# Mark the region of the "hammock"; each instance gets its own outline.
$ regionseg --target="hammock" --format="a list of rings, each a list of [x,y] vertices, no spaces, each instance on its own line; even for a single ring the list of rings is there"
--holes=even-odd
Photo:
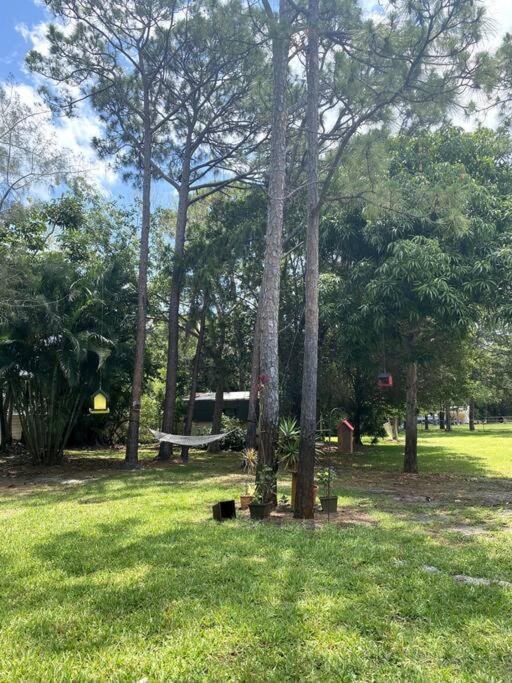
[[[230,434],[234,430],[224,433],[212,435],[192,436],[169,434],[149,429],[155,439],[161,442],[169,442],[176,445],[192,447],[200,447],[219,440]]]

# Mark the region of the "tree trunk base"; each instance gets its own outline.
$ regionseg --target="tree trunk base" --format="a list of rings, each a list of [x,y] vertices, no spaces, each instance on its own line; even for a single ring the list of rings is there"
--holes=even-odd
[[[138,470],[142,468],[140,462],[132,462],[124,461],[122,465],[122,469],[127,470]]]
[[[418,467],[414,465],[406,466],[408,465],[404,466],[403,473],[406,474],[418,474]]]
[[[173,454],[173,449],[171,444],[167,442],[161,442],[159,448],[158,454],[155,459],[157,461],[169,461]]]

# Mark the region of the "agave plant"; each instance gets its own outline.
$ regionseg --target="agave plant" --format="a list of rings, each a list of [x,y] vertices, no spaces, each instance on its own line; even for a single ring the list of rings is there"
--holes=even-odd
[[[296,470],[298,466],[299,450],[299,439],[300,431],[297,422],[294,418],[281,418],[279,426],[278,457],[282,466],[291,471]]]

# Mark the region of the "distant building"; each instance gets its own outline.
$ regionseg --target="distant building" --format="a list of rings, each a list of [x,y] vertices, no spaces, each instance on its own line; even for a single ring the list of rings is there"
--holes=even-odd
[[[17,413],[13,413],[11,417],[10,432],[11,439],[16,442],[22,440],[22,428],[20,418]]]
[[[249,395],[249,391],[235,391],[233,392],[224,392],[223,397],[223,413],[227,416],[246,422],[248,417]],[[195,397],[193,418],[193,422],[197,424],[212,422],[215,400],[215,392],[198,392]],[[188,404],[189,396],[183,398],[186,405]]]

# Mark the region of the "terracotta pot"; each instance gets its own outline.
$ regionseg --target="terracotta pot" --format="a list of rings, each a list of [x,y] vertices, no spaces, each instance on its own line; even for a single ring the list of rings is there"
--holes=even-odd
[[[254,496],[250,495],[241,495],[240,498],[240,510],[244,510],[248,509],[249,505],[252,501]]]
[[[272,503],[261,503],[251,502],[249,505],[251,519],[262,520],[268,518],[270,515],[272,507]]]

